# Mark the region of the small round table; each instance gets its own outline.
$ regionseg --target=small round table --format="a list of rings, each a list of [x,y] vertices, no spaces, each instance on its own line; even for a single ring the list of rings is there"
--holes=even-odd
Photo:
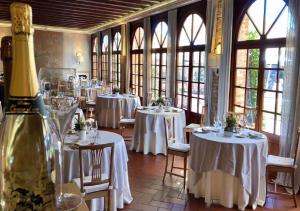
[[[159,107],[146,107],[142,110],[137,110],[135,119],[134,134],[133,140],[131,143],[131,150],[135,150],[138,152],[142,152],[147,155],[150,152],[155,155],[161,153],[166,155],[165,132],[164,117],[169,115],[174,116],[175,120],[175,134],[177,142],[184,142],[183,129],[186,123],[185,113],[182,109],[174,108],[159,110]]]

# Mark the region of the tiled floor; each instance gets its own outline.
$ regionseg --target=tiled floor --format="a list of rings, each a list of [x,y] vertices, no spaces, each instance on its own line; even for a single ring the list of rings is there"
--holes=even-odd
[[[182,186],[183,179],[176,177],[167,175],[165,184],[163,186],[162,181],[165,164],[165,156],[161,155],[146,155],[128,150],[129,161],[128,163],[131,192],[134,199],[132,203],[126,206],[122,211],[140,210],[145,211],[188,211],[196,211],[200,210],[211,211],[218,211],[237,210],[237,207],[230,209],[217,205],[213,205],[210,207],[206,207],[203,198],[195,199],[192,194],[187,194],[183,190]],[[274,195],[269,196],[265,207],[257,207],[257,211],[275,210],[290,211],[300,211],[300,208],[294,208],[293,200],[290,197]],[[179,157],[176,161],[175,159],[176,165],[181,165],[182,161]],[[297,196],[299,206],[300,204],[300,195]],[[250,207],[246,210],[252,210]],[[127,147],[128,149],[129,143],[128,142]]]

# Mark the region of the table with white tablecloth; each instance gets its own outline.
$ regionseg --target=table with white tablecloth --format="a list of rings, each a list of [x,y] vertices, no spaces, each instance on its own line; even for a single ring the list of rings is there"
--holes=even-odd
[[[101,95],[97,97],[96,106],[96,119],[98,123],[99,126],[103,127],[118,128],[118,124],[120,120],[121,117],[126,118],[134,118],[135,110],[135,109],[141,105],[140,98],[137,96],[127,95],[125,94],[121,95],[117,94],[113,95]]]
[[[258,205],[263,206],[266,194],[265,185],[265,168],[268,151],[268,146],[267,137],[259,133],[253,131],[245,130],[242,135],[235,135],[231,137],[226,137],[221,133],[205,133],[193,132],[190,139],[191,150],[190,153],[190,166],[188,184],[189,191],[194,194],[196,198],[204,196],[206,204],[217,203],[229,208],[232,208],[235,203],[240,210],[244,210],[247,205],[251,205],[254,210]],[[253,134],[258,134],[259,138],[250,138],[246,135],[250,133]]]
[[[114,171],[113,186],[115,190],[114,193],[114,210],[124,208],[124,203],[128,204],[132,202],[133,199],[131,193],[129,184],[127,163],[128,159],[125,143],[122,137],[118,134],[106,131],[97,131],[97,136],[95,135],[95,131],[91,130],[87,136],[86,142],[94,143],[98,144],[115,143],[114,164]],[[71,144],[78,141],[78,136],[73,134],[74,135],[67,135],[65,141],[66,144],[64,148],[64,182],[66,183],[71,181],[75,178],[79,178],[79,154],[78,149],[73,149]],[[90,153],[84,151],[83,156],[83,167],[85,175],[91,174],[91,160]],[[91,211],[95,211],[102,210],[104,204],[103,199],[93,199],[89,205]],[[110,157],[110,151],[106,149],[103,154],[103,173],[109,174],[108,173],[109,168],[108,161]]]
[[[174,116],[175,120],[175,133],[176,141],[180,143],[184,141],[183,130],[186,123],[185,113],[183,110],[175,108],[171,108],[159,110],[159,107],[149,107],[142,110],[137,110],[135,120],[134,133],[133,140],[131,143],[131,150],[135,150],[138,152],[142,152],[147,155],[150,152],[155,155],[161,153],[166,155],[167,150],[166,149],[165,135],[164,116]]]

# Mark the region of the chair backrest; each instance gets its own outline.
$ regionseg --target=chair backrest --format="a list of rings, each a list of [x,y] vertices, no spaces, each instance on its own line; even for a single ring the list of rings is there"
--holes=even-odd
[[[90,186],[103,184],[108,183],[110,187],[112,184],[113,173],[114,163],[114,143],[111,143],[107,144],[101,144],[93,145],[81,146],[79,147],[80,169],[80,189],[83,194],[84,191],[84,186]],[[82,151],[87,151],[91,153],[91,161],[92,169],[91,182],[83,182],[84,174],[83,176]],[[104,164],[103,163],[103,154],[105,149],[110,149],[110,150],[109,173],[106,178],[102,178],[102,173],[103,175],[102,169]]]
[[[170,143],[174,143],[176,141],[175,134],[175,120],[174,122],[175,117],[170,115],[171,116],[165,116],[164,119],[165,132],[165,136],[166,146],[170,145],[168,144]]]
[[[206,105],[202,107],[202,110],[200,120],[200,126],[206,125],[205,124],[205,118],[208,113],[208,106]]]
[[[296,165],[297,159],[298,150],[300,135],[300,126],[297,131],[296,140],[296,146],[295,146],[293,158],[294,158],[294,167]]]

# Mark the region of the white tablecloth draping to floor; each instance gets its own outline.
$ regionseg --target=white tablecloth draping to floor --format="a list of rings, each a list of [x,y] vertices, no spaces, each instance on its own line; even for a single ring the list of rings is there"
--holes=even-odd
[[[118,123],[120,120],[121,116],[123,116],[123,118],[134,118],[135,109],[141,105],[140,100],[140,98],[136,96],[126,95],[101,95],[97,97],[96,106],[96,117],[99,126],[103,127],[118,128]]]
[[[157,107],[151,107],[146,110],[137,110],[135,120],[136,118],[134,129],[134,135],[133,140],[131,144],[131,150],[135,150],[138,152],[142,152],[147,155],[150,152],[155,155],[161,153],[166,155],[165,131],[164,122],[164,117],[168,115],[173,115],[175,118],[175,129],[176,141],[183,144],[184,138],[183,133],[183,129],[186,123],[185,114],[184,110],[178,109],[172,108],[167,112],[163,110],[159,112]],[[175,109],[177,112],[171,110]]]
[[[86,141],[90,141],[92,143],[98,143],[102,144],[109,143],[115,143],[114,164],[114,178],[113,180],[115,192],[114,195],[114,210],[124,208],[124,203],[128,204],[132,202],[133,199],[131,193],[129,184],[127,163],[128,161],[128,157],[124,140],[120,135],[115,133],[104,131],[97,131],[98,135],[96,136],[94,131],[90,131],[87,137]],[[64,182],[71,182],[75,178],[79,178],[79,153],[77,149],[73,149],[68,146],[68,144],[78,141],[78,135],[67,135],[65,141],[66,145],[64,148]],[[83,167],[86,175],[88,175],[91,170],[91,158],[89,153],[85,152],[83,155]],[[89,205],[91,211],[95,211],[102,210],[104,204],[103,199],[93,199]],[[104,150],[103,159],[103,173],[108,174],[109,166],[108,160],[110,155],[110,150]],[[97,140],[95,140],[97,136]]]
[[[268,151],[268,144],[266,136],[262,135],[261,139],[231,137],[225,137],[221,134],[209,133],[196,133],[194,132],[190,139],[191,148],[189,177],[188,182],[189,191],[197,197],[204,197],[207,204],[210,205],[213,201],[229,208],[236,204],[240,210],[244,210],[247,205],[251,205],[255,209],[258,205],[263,206],[266,192],[265,187],[265,168]],[[250,133],[246,129],[245,134]]]

